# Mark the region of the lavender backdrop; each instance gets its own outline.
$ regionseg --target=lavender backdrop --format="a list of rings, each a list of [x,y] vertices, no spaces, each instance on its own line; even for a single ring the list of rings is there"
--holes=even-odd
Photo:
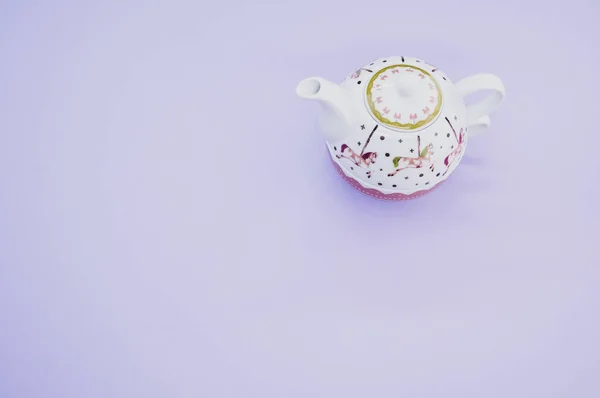
[[[307,0],[302,2],[152,1],[1,1],[0,11],[0,398],[227,397],[594,398],[600,396],[600,253],[600,199],[598,46],[600,6],[596,0],[546,1],[517,0],[452,2]],[[297,81],[314,74],[338,81],[365,61],[392,54],[417,56],[435,63],[454,80],[479,72],[494,72],[504,79],[508,96],[503,108],[493,115],[493,129],[469,144],[467,155],[449,182],[430,195],[408,203],[386,203],[367,198],[343,183],[328,162],[321,137],[313,130],[317,106],[294,97]]]

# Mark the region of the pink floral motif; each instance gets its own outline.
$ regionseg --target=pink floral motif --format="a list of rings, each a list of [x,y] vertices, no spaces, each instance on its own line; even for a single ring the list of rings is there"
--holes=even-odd
[[[414,71],[415,70],[409,68],[405,70],[407,71],[405,72],[413,73]]]
[[[409,118],[415,122],[417,118],[417,114],[415,113],[411,114],[410,114]]]
[[[429,115],[430,111],[429,107],[426,107],[423,109],[423,113],[427,115],[428,113]]]
[[[380,96],[379,95],[376,99],[377,104],[378,103],[381,103],[382,101],[382,97]]]
[[[428,85],[431,90],[434,90],[435,88],[435,87],[432,83],[428,83],[430,84]]]
[[[425,79],[425,75],[421,73],[420,72],[418,76],[422,78],[420,79]]]
[[[429,98],[429,102],[432,103],[436,102],[435,101],[435,97],[431,96]]]
[[[401,115],[400,113],[396,113],[395,112],[394,117],[396,120],[401,119]]]
[[[356,79],[356,78],[360,77],[362,69],[363,70],[373,73],[372,72],[372,70],[364,68],[361,68],[355,71],[355,72],[351,74],[350,78]]]
[[[382,75],[381,78],[381,80],[385,80],[389,77],[386,75]]]
[[[386,107],[384,107],[383,112],[384,114],[388,114],[390,111],[390,109]]]
[[[399,70],[397,69],[392,69],[392,73],[395,74],[399,73]]]

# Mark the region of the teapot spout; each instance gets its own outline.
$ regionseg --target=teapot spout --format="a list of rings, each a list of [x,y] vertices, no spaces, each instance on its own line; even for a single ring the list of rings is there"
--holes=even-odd
[[[346,138],[351,130],[352,112],[351,92],[335,83],[319,77],[312,77],[303,80],[297,85],[296,92],[298,96],[305,99],[318,101],[321,105],[322,111],[319,117],[319,125],[327,141],[332,142],[337,142]]]

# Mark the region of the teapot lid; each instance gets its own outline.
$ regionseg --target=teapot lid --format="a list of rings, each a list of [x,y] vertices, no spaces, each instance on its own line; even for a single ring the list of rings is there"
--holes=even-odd
[[[442,107],[442,92],[440,86],[430,73],[423,69],[413,65],[403,63],[389,65],[375,72],[367,85],[365,93],[365,100],[371,115],[380,123],[394,130],[407,131],[415,131],[426,127],[433,123],[439,115]]]

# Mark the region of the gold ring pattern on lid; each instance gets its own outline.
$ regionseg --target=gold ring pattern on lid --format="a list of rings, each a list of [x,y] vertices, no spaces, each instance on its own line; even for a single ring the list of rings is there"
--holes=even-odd
[[[406,64],[398,64],[388,66],[376,72],[370,80],[366,88],[366,101],[371,115],[382,124],[397,130],[415,130],[423,127],[431,123],[439,116],[442,105],[442,92],[436,80],[425,70],[415,66]]]

